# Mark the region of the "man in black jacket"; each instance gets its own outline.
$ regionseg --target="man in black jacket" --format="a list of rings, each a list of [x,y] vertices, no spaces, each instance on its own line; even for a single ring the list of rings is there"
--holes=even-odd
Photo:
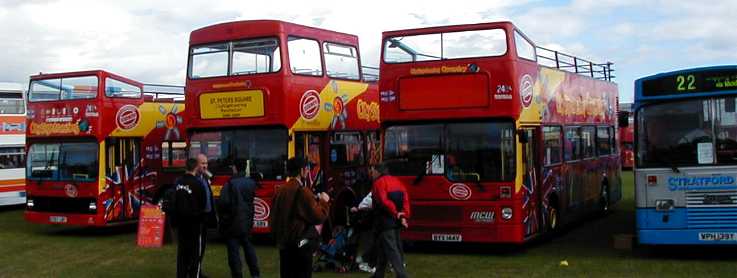
[[[257,257],[253,246],[249,240],[250,233],[253,226],[254,210],[254,199],[257,186],[255,182],[250,178],[246,176],[246,161],[240,160],[236,160],[234,164],[234,175],[222,188],[217,210],[220,216],[220,231],[226,241],[228,256],[228,262],[231,272],[231,276],[235,278],[239,278],[243,277],[239,248],[243,247],[246,262],[250,271],[251,277],[260,277],[260,272],[258,266]]]
[[[206,196],[200,179],[195,176],[198,168],[198,163],[196,159],[188,159],[186,162],[186,173],[177,180],[175,186],[175,199],[173,207],[177,225],[178,240],[177,255],[177,277],[184,278],[199,278],[201,275],[201,255],[204,245],[204,240],[202,235],[203,227],[205,220],[205,202]]]

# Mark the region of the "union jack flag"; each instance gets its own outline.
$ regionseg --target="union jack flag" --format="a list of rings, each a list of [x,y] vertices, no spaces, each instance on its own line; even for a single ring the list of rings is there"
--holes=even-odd
[[[133,171],[128,171],[128,166],[117,166],[115,171],[106,176],[106,184],[101,195],[105,209],[105,217],[106,221],[115,221],[135,218],[142,202],[151,202],[153,194],[152,190],[156,188],[156,172],[145,170],[142,166],[143,159],[133,166]]]

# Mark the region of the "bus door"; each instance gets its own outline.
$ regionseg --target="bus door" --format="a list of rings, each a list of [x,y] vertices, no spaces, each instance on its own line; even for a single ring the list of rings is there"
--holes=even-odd
[[[123,221],[132,219],[136,217],[141,204],[142,198],[145,194],[145,172],[144,165],[142,165],[141,154],[140,138],[108,138],[105,145],[106,161],[106,189],[104,193],[106,197],[104,201],[106,221]]]
[[[522,182],[523,200],[522,204],[523,208],[523,223],[525,227],[525,238],[534,235],[541,230],[543,223],[544,209],[541,203],[543,193],[541,189],[541,169],[540,148],[541,144],[540,127],[524,127],[521,129],[522,143],[522,153],[523,173]]]
[[[309,173],[305,185],[312,189],[315,192],[322,192],[327,191],[327,184],[328,180],[325,176],[325,171],[326,167],[324,159],[326,152],[325,144],[327,140],[325,132],[297,132],[295,135],[294,145],[295,143],[295,157],[303,157],[305,160],[309,169]]]

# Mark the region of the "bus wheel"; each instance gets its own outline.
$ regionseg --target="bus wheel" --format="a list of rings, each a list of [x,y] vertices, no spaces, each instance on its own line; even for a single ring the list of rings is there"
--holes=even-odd
[[[603,186],[602,184],[602,189],[600,199],[600,204],[601,212],[604,214],[608,213],[610,209],[610,200],[608,192],[608,185],[604,184]]]

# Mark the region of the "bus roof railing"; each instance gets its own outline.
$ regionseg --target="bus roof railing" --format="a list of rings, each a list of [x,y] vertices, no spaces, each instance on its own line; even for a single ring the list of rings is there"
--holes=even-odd
[[[554,50],[548,49],[540,46],[536,46],[538,59],[541,64],[547,66],[554,67],[558,69],[590,77],[599,80],[612,81],[615,77],[613,74],[614,70],[613,67],[614,64],[610,62],[602,63],[595,63],[585,59],[580,58]]]
[[[184,102],[185,99],[184,86],[171,85],[153,84],[144,84],[143,89],[144,96],[146,96],[153,101],[177,102]]]
[[[378,82],[379,78],[379,68],[377,67],[366,66],[362,66],[362,81],[370,83],[373,83]]]

